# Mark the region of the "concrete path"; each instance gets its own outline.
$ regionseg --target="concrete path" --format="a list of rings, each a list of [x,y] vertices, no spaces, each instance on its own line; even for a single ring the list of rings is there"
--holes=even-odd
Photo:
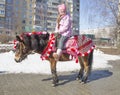
[[[81,82],[75,80],[77,73],[78,72],[72,72],[58,73],[59,79],[60,80],[58,86],[56,87],[52,87],[51,84],[51,75],[32,74],[4,74],[4,72],[0,71],[0,95],[119,95],[120,93],[120,60],[116,60],[118,61],[112,61],[108,62],[111,64],[111,63],[113,64],[113,68],[108,68],[100,70],[94,70],[89,78],[89,82],[88,83],[84,85],[80,83]]]

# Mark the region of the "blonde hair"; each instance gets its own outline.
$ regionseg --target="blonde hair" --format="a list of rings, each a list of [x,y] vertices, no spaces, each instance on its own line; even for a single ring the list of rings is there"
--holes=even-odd
[[[57,20],[58,28],[59,30],[61,18],[61,15],[58,15]]]

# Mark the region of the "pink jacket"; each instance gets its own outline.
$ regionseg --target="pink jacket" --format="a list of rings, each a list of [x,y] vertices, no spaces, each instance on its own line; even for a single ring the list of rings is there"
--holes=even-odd
[[[71,36],[72,32],[71,25],[71,19],[69,15],[65,15],[61,20],[60,22],[60,26],[58,30],[58,24],[56,25],[55,32],[59,32],[62,36],[69,36],[67,37]]]

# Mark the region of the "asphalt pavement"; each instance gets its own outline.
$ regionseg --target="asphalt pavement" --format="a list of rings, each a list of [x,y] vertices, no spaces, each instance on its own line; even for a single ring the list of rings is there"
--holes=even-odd
[[[115,60],[117,61],[109,61],[109,64],[112,64],[113,68],[109,68],[93,70],[89,78],[89,80],[87,84],[81,84],[80,81],[75,80],[75,79],[77,75],[77,71],[69,72],[65,72],[59,73],[58,71],[59,83],[56,87],[52,87],[51,84],[52,83],[51,79],[51,75],[33,74],[25,74],[21,73],[17,74],[9,74],[4,71],[0,71],[0,95],[119,95],[120,93],[120,60]]]

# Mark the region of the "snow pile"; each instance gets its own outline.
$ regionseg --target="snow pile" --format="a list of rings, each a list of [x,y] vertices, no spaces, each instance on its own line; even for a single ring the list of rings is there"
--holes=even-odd
[[[32,54],[28,56],[25,60],[20,63],[16,63],[14,60],[14,52],[12,51],[4,53],[0,53],[0,72],[13,73],[36,73],[47,74],[51,74],[50,67],[50,63],[47,61],[43,61],[40,59],[40,55],[38,54]],[[111,60],[115,60],[120,59],[120,56],[114,55],[109,55],[105,54],[102,52],[98,50],[95,50],[94,53],[93,68],[93,69],[104,68],[113,67],[107,63],[109,62],[107,61]],[[59,72],[68,71],[79,70],[80,67],[78,62],[78,64],[75,63],[75,61],[67,61],[65,62],[58,62],[57,65],[57,71]]]

